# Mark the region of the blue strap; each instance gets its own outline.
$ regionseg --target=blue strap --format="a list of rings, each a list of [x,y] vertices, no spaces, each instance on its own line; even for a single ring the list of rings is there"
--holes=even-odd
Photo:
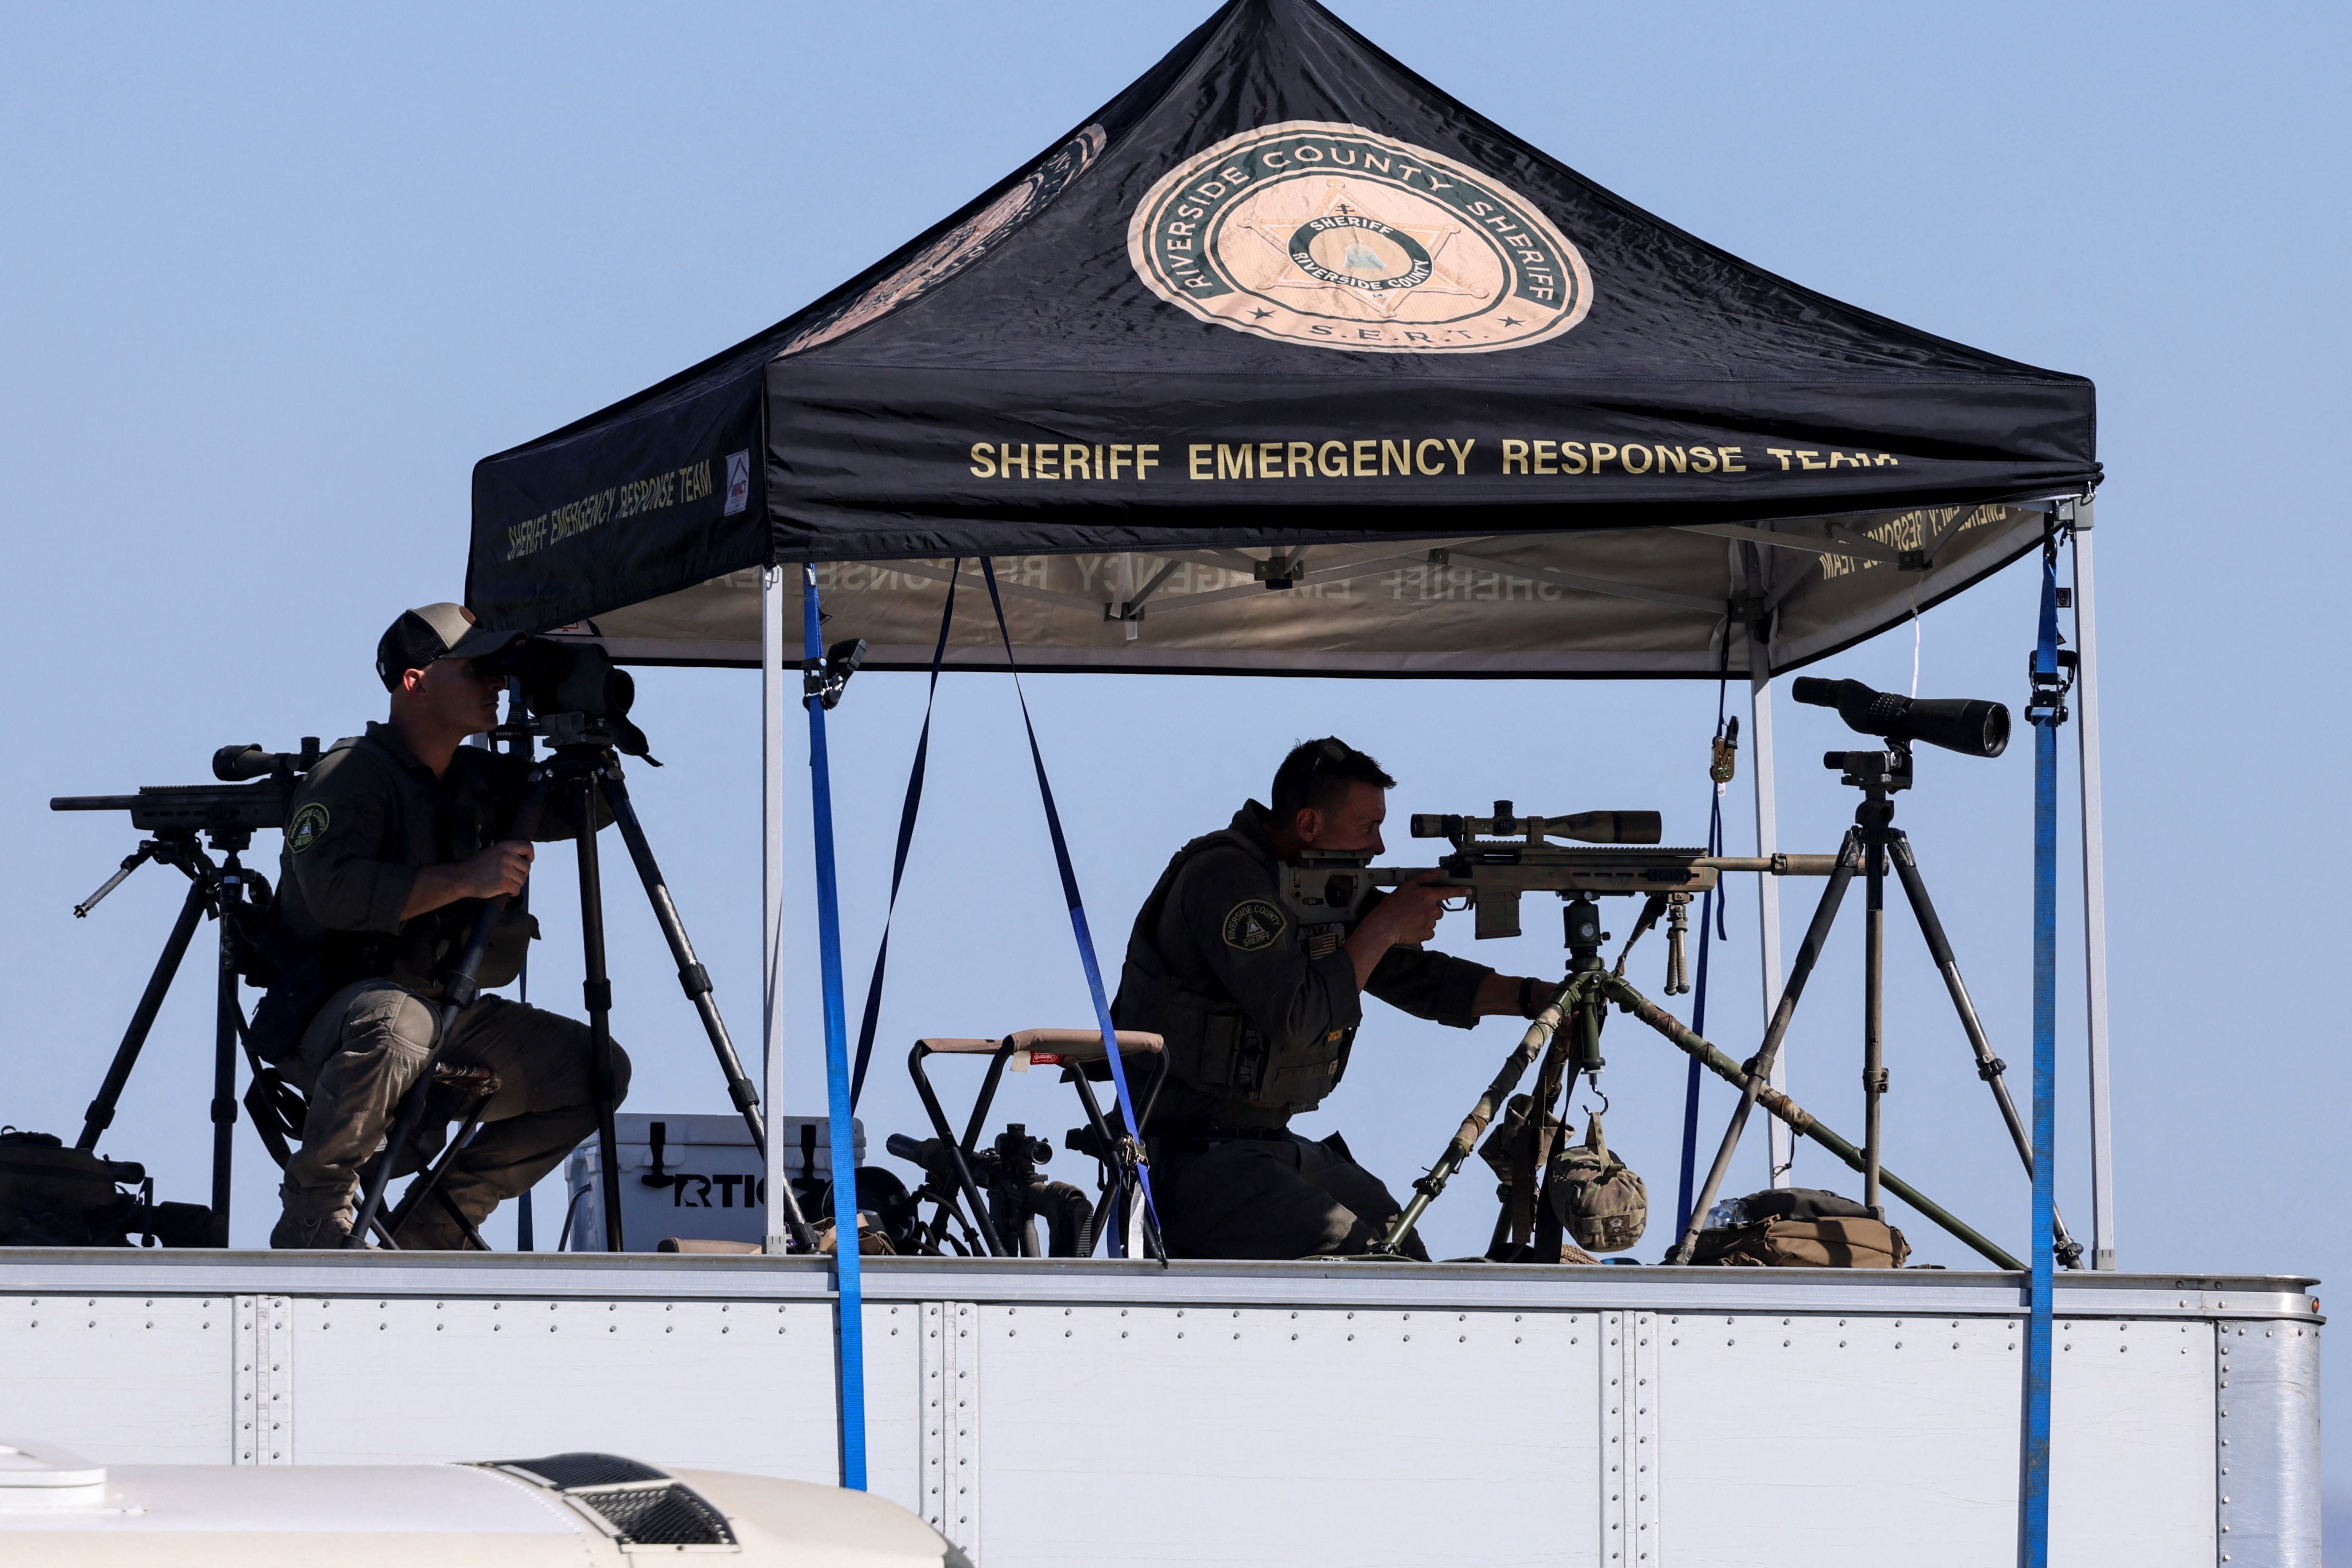
[[[2021,1559],[2027,1568],[2045,1568],[2048,1563],[2054,1250],[2054,1123],[2056,1032],[2057,778],[2057,728],[2065,716],[2055,693],[2059,676],[2055,533],[2045,542],[2039,630],[2033,665],[2037,689],[2029,714],[2035,731],[2033,949],[2033,1152],[2030,1303],[2022,1459],[2024,1472]]]
[[[1701,1062],[1694,1057],[1688,1064],[1678,1190],[1676,1234],[1687,1233],[1695,1194],[1703,1073]],[[1705,1037],[1711,942],[1723,920],[1723,910],[1716,889],[1702,895],[1699,949],[1695,978],[1692,1033]],[[1714,783],[1706,850],[1709,857],[1722,854],[1722,801],[1725,785]],[[1718,711],[1715,735],[1719,741],[1725,733],[1727,683],[1728,631],[1727,627],[1724,658],[1727,668],[1718,684]]]
[[[960,556],[951,563],[945,604],[931,666],[924,716],[905,795],[896,845],[888,905],[866,999],[851,1076],[850,1097],[853,1110],[861,1096],[877,1033],[891,926],[919,808],[927,766],[928,744],[937,689],[954,615],[956,587],[961,567]]]
[[[992,561],[983,554],[980,562],[1020,702],[1052,845],[1077,946],[1117,1093],[1121,1120],[1128,1136],[1140,1147],[1140,1135],[1103,983],[1073,865],[1021,681]],[[1152,1225],[1158,1229],[1159,1221],[1147,1163],[1139,1159],[1137,1172]],[[1124,1231],[1115,1226],[1108,1243],[1112,1256],[1124,1256]]]
[[[1684,1131],[1677,1209],[1677,1235],[1687,1231],[1694,1199],[1702,1082],[1701,1063],[1694,1057],[1686,1078]],[[1698,955],[1696,967],[1691,1031],[1705,1037],[1712,938],[1722,917],[1717,889],[1702,894]],[[1721,853],[1721,793],[1718,785],[1711,817],[1706,853],[1712,857]]]
[[[848,1064],[830,779],[823,701],[804,696],[809,721],[812,795],[835,1224],[841,1475],[844,1488],[866,1490],[866,1476],[860,1237],[857,1220],[854,1127]],[[823,659],[818,589],[813,564],[803,564],[804,648],[810,662]]]

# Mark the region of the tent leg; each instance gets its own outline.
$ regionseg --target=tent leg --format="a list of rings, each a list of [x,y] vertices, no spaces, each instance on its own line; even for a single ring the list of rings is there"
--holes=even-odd
[[[1769,643],[1750,632],[1750,729],[1759,857],[1778,852]],[[1759,894],[1759,926],[1762,1016],[1769,1020],[1779,1005],[1782,984],[1779,878],[1766,874],[1756,879]],[[1790,1185],[1794,1156],[1794,1132],[1777,1118],[1769,1123],[1769,1185],[1778,1188]],[[1786,1048],[1775,1055],[1768,1077],[1770,1089],[1786,1094]]]
[[[762,953],[762,997],[763,1107],[766,1122],[766,1211],[763,1251],[782,1254],[789,1246],[781,1195],[785,1183],[782,1104],[782,1000],[783,811],[783,636],[785,599],[782,568],[764,568],[761,584],[761,637]]]
[[[2092,1266],[2095,1270],[2116,1270],[2107,978],[2105,908],[2102,781],[2094,608],[2093,501],[2076,501],[2074,510],[2074,612],[2078,665],[2074,695],[2077,719],[2085,948],[2093,1236]]]

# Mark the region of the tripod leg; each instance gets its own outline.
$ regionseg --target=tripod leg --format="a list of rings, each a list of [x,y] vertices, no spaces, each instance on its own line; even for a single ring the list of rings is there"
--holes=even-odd
[[[458,1226],[465,1238],[480,1251],[491,1250],[475,1226],[439,1184],[480,1124],[480,1118],[493,1096],[480,1095],[463,1120],[458,1131],[414,1179],[389,1217],[388,1227],[394,1235],[404,1228],[419,1206],[428,1196]]]
[[[1499,1108],[1560,1026],[1563,1016],[1587,990],[1586,977],[1580,973],[1564,981],[1547,1007],[1529,1025],[1518,1045],[1487,1087],[1431,1170],[1414,1183],[1415,1194],[1370,1255],[1395,1258],[1420,1218],[1469,1157]]]
[[[218,880],[217,907],[220,948],[217,984],[214,1091],[209,1113],[214,1126],[212,1168],[212,1246],[225,1248],[228,1246],[235,1125],[237,1118],[236,1081],[239,1038],[244,1024],[238,988],[238,936],[235,913],[244,896],[243,870],[234,851],[227,856]]]
[[[1596,1085],[1604,1062],[1600,1051],[1600,1040],[1607,1012],[1607,999],[1603,984],[1597,982],[1570,1023],[1575,1045],[1568,1064],[1559,1110],[1560,1129],[1558,1137],[1563,1142],[1569,1137],[1569,1122],[1580,1074]],[[1566,1229],[1565,1223],[1548,1200],[1550,1167],[1545,1166],[1537,1191],[1536,1261],[1559,1262]],[[1679,919],[1680,906],[1672,906]]]
[[[1546,1124],[1561,1092],[1563,1076],[1567,1074],[1571,1042],[1582,1022],[1584,1007],[1580,1001],[1549,1043],[1538,1069],[1535,1090],[1530,1098],[1509,1190],[1510,1226],[1508,1239],[1514,1247],[1533,1242],[1549,1142]]]
[[[1796,1135],[1810,1138],[1857,1173],[1863,1169],[1861,1151],[1749,1070],[1728,1057],[1622,980],[1612,977],[1605,981],[1610,995],[1619,1005],[1732,1086],[1744,1090],[1752,1083],[1758,1085],[1758,1102]],[[1881,1173],[1884,1186],[2000,1269],[2023,1272],[2021,1263],[1888,1170]]]
[[[1881,1218],[1885,1217],[1880,1179],[1882,1100],[1889,1079],[1884,1063],[1884,955],[1885,852],[1882,837],[1875,832],[1865,837],[1865,960],[1863,1087],[1864,1094],[1864,1205]]]
[[[1844,895],[1859,866],[1863,850],[1859,831],[1849,828],[1757,1056],[1746,1069],[1747,1082],[1703,1186],[1696,1196],[1683,1236],[1669,1261],[1687,1265],[1693,1254],[1706,1215],[1716,1200],[1748,1118],[1770,1075],[1771,1068],[1810,975],[1818,960]]]
[[[362,1198],[344,1246],[363,1249],[369,1230],[376,1227],[393,1162],[390,1152],[405,1146],[415,1138],[422,1123],[435,1068],[454,1037],[461,1014],[476,1000],[478,974],[492,934],[509,902],[504,897],[488,900],[476,919],[474,929],[448,975],[431,1047],[417,1069],[416,1078],[400,1101],[385,1151],[362,1182]],[[547,774],[536,769],[509,829],[510,836],[526,841],[533,837],[541,814]]]
[[[373,1233],[380,1249],[399,1250],[388,1214],[375,1213],[367,1215],[364,1226],[355,1219],[352,1234]],[[375,1183],[378,1170],[388,1167],[389,1144],[360,1167],[359,1175],[362,1195],[362,1211],[365,1214],[364,1193]],[[356,1245],[347,1237],[345,1247]]]
[[[715,1002],[708,970],[699,963],[617,766],[608,766],[601,775],[604,793],[676,963],[682,989],[698,1015],[719,1065],[730,1100],[751,1131],[754,1145],[764,1161],[766,1136],[758,1092],[746,1071]],[[787,1226],[803,1249],[814,1250],[815,1242],[799,1208],[797,1196],[787,1184],[780,1200],[784,1205]]]
[[[1108,1240],[1112,1231],[1111,1215],[1119,1208],[1119,1196],[1130,1181],[1132,1175],[1122,1160],[1108,1158],[1101,1162],[1103,1196],[1092,1222],[1095,1233],[1107,1238],[1107,1256],[1119,1256],[1120,1241]],[[1066,1078],[1074,1084],[1089,1128],[1102,1151],[1108,1154],[1118,1148],[1106,1117],[1080,1067],[1066,1068]]]
[[[1548,1200],[1549,1170],[1548,1147],[1546,1152],[1547,1163],[1538,1169],[1532,1192],[1533,1210],[1531,1231],[1532,1262],[1559,1263],[1565,1232],[1563,1222]],[[1567,1136],[1566,1122],[1580,1068],[1572,1058],[1565,1068],[1560,1115],[1562,1126],[1558,1136],[1564,1140]]]
[[[1140,1183],[1131,1160],[1117,1159],[1106,1162],[1110,1177],[1102,1208],[1095,1222],[1097,1234],[1109,1232],[1109,1217],[1123,1203],[1131,1204],[1140,1200]],[[1066,1069],[1076,1088],[1090,1129],[1103,1150],[1115,1151],[1120,1148],[1119,1136],[1113,1132],[1092,1087],[1080,1069]],[[1143,1227],[1148,1252],[1158,1261],[1167,1262],[1147,1210]],[[1106,1245],[1110,1256],[1122,1255],[1126,1239],[1121,1233],[1117,1241]],[[1138,1120],[1139,1128],[1148,1121],[1149,1109]]]
[[[74,1147],[84,1152],[91,1151],[113,1119],[119,1100],[206,907],[206,888],[200,879],[192,883],[155,967],[96,1096],[86,1110],[85,1123]]]
[[[429,1194],[433,1201],[459,1229],[463,1237],[473,1249],[486,1252],[493,1250],[473,1221],[467,1217],[452,1198],[436,1189]],[[405,1193],[393,1214],[377,1222],[377,1235],[397,1249],[397,1242],[389,1242],[407,1223],[415,1206],[412,1193]]]
[[[1508,1185],[1504,1184],[1498,1189],[1498,1209],[1496,1221],[1490,1234],[1489,1245],[1483,1255],[1486,1261],[1516,1261],[1509,1248],[1509,1232],[1511,1215]]]
[[[1888,834],[1888,852],[1933,959],[1942,975],[1977,1063],[1979,1077],[1987,1083],[2028,1175],[2032,1175],[2033,1158],[2030,1137],[2003,1078],[2005,1064],[1993,1053],[1985,1029],[1961,977],[1951,945],[1934,907],[1906,836],[1895,829]],[[2059,1256],[2074,1268],[2081,1250],[2059,1218],[2054,1220]]]
[[[920,1100],[944,1151],[970,1215],[969,1224],[978,1231],[989,1256],[1007,1256],[1004,1246],[991,1219],[985,1192],[981,1188],[965,1154],[965,1144],[977,1137],[978,1122],[961,1142],[957,1140],[922,1065],[929,1051],[920,1040],[909,1051],[910,1072]],[[992,1063],[992,1069],[1004,1059],[1006,1053],[1000,1050]]]
[[[585,1004],[588,1011],[596,1085],[602,1205],[604,1211],[605,1250],[616,1253],[625,1250],[620,1205],[621,1188],[614,1116],[614,1077],[610,1024],[612,989],[606,963],[600,868],[595,826],[599,790],[597,774],[586,772],[574,780],[572,806],[574,820],[579,826],[577,842],[578,878],[582,905]]]
[[[361,1200],[344,1246],[363,1248],[368,1231],[376,1229],[387,1246],[394,1246],[390,1226],[381,1221],[385,1190],[391,1178],[394,1151],[408,1145],[422,1125],[433,1068],[440,1054],[439,1039],[422,1065],[415,1081],[402,1097],[383,1151],[363,1170]],[[445,1039],[455,1021],[446,1012],[438,1036]]]

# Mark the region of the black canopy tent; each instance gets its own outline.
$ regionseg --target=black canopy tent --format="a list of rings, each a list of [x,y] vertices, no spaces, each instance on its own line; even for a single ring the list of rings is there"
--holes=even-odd
[[[1602,190],[1417,77],[1309,0],[1233,0],[1150,71],[1041,156],[876,267],[770,330],[644,393],[477,466],[468,602],[497,625],[577,628],[639,661],[751,664],[759,658],[758,571],[776,562],[817,561],[835,626],[870,640],[877,665],[922,664],[950,558],[1001,557],[1025,660],[1054,668],[1400,675],[1687,675],[1750,670],[1746,626],[1762,626],[1780,668],[1825,656],[1984,577],[2039,542],[2050,502],[2096,482],[2091,384],[1979,352],[1850,307],[1749,266]],[[951,662],[991,661],[977,625],[958,637]]]
[[[2113,1268],[2088,497],[2098,478],[2091,383],[1988,354],[1846,305],[1748,265],[1604,191],[1413,74],[1310,0],[1232,0],[1157,65],[1035,160],[882,262],[776,326],[641,394],[477,465],[467,601],[492,624],[597,640],[628,661],[760,665],[767,671],[769,1034],[772,1062],[781,900],[782,668],[801,653],[784,636],[784,563],[813,563],[835,637],[865,637],[872,668],[926,666],[953,562],[992,557],[1024,664],[1065,670],[1414,676],[1745,676],[1751,687],[1760,853],[1773,845],[1769,682],[1975,584],[2037,546],[2062,515],[2074,525],[2091,1039],[2095,1259]],[[950,666],[1003,668],[992,625],[962,616],[946,650]],[[1776,897],[1761,878],[1766,1011],[1780,984]]]

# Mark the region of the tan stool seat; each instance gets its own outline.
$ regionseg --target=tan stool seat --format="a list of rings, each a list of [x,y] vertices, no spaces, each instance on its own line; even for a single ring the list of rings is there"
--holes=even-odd
[[[1047,1066],[1103,1061],[1107,1056],[1100,1032],[1095,1029],[1032,1028],[998,1038],[925,1037],[917,1043],[931,1054],[991,1055],[1010,1045],[1015,1054],[1009,1065],[1013,1070],[1023,1070],[1031,1065]],[[1160,1053],[1165,1049],[1161,1036],[1145,1031],[1118,1030],[1115,1037],[1122,1054],[1132,1052]]]

